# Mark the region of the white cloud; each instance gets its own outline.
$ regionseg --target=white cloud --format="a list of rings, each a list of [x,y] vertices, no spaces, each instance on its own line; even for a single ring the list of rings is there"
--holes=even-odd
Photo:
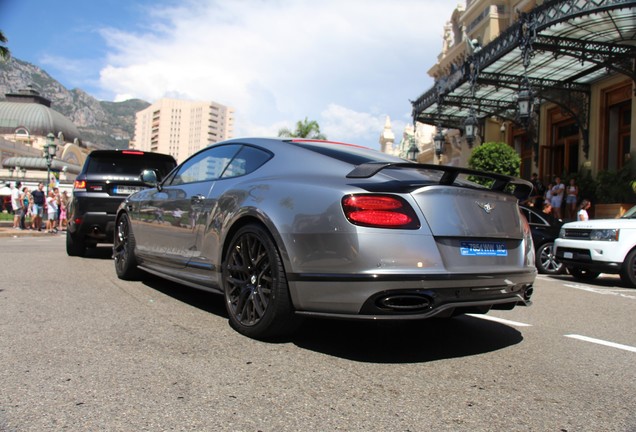
[[[410,111],[409,98],[414,99],[432,84],[425,71],[433,65],[440,50],[442,28],[454,7],[446,0],[282,0],[267,2],[252,0],[191,0],[181,7],[164,7],[157,5],[149,15],[144,32],[136,33],[114,29],[103,29],[102,33],[111,50],[107,66],[100,71],[101,88],[115,98],[136,97],[153,102],[162,97],[178,97],[195,100],[213,100],[236,108],[237,135],[275,135],[280,126],[289,126],[306,117],[320,121],[322,130],[331,138],[375,146],[387,114],[393,116],[396,136],[402,133],[396,127],[409,121],[403,114]]]

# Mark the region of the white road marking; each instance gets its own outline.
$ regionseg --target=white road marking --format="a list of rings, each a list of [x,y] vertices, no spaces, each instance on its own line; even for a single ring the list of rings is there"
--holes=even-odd
[[[624,294],[621,292],[628,291],[634,292],[634,290],[619,289],[619,288],[615,289],[611,288],[601,288],[593,287],[585,285],[571,284],[564,284],[565,287],[567,287],[581,290],[598,294],[607,295],[613,295],[625,298],[632,299],[636,299],[636,295],[630,295]]]
[[[500,318],[492,316],[480,314],[465,314],[472,317],[473,317],[496,322],[508,325],[519,327],[529,327],[533,325],[529,324],[513,321]]]
[[[574,334],[564,336],[567,337],[584,341],[597,344],[615,348],[624,350],[636,353],[636,347],[625,345],[607,341],[602,340]]]

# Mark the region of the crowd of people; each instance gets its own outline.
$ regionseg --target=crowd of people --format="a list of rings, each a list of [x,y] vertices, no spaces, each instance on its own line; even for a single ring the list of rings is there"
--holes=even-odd
[[[56,233],[60,230],[65,230],[67,225],[67,218],[66,213],[70,198],[66,191],[61,192],[57,186],[49,190],[48,195],[44,190],[44,183],[40,182],[35,190],[31,191],[28,187],[22,186],[21,181],[10,185],[11,191],[11,206],[14,214],[13,229],[22,230],[33,230],[42,231],[44,224],[44,229],[49,233]]]
[[[557,219],[566,220],[575,220],[584,221],[589,220],[589,216],[588,211],[591,207],[591,202],[587,199],[581,197],[579,188],[574,178],[570,179],[567,185],[563,184],[559,176],[555,176],[552,183],[549,183],[547,187],[543,185],[537,174],[533,173],[530,180],[533,185],[533,191],[531,197],[524,203],[542,209],[544,213],[548,214]]]

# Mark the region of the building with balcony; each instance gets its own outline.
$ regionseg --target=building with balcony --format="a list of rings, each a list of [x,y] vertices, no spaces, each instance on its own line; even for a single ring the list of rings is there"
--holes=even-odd
[[[636,114],[636,0],[469,0],[456,8],[445,27],[442,49],[437,62],[428,72],[436,83],[413,101],[413,120],[436,126],[445,140],[438,153],[440,163],[466,166],[472,149],[484,141],[504,141],[515,149],[522,158],[521,176],[528,178],[535,171],[546,184],[552,176],[587,171],[593,173],[630,167],[636,174],[636,130],[633,126]]]
[[[145,151],[159,152],[172,155],[179,162],[184,161],[188,156],[209,145],[232,137],[234,125],[234,110],[218,103],[206,101],[191,101],[163,98],[136,114],[135,137],[130,147]]]

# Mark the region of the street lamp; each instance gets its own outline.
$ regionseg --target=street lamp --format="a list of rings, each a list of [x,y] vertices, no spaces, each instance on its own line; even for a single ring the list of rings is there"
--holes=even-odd
[[[528,119],[530,115],[531,108],[532,96],[531,92],[526,82],[524,82],[521,87],[518,94],[517,100],[519,116],[521,120],[525,123]]]
[[[52,162],[55,157],[57,150],[57,146],[55,143],[55,137],[53,133],[49,133],[47,136],[47,143],[43,146],[44,152],[44,158],[46,159],[47,171],[47,175],[46,192],[48,197],[49,192],[50,178],[51,168]]]
[[[437,125],[437,133],[434,135],[433,140],[435,153],[439,159],[441,156],[444,152],[445,142],[445,138],[442,132],[441,126]]]
[[[469,147],[472,147],[476,136],[476,130],[478,123],[473,109],[471,109],[469,115],[466,119],[464,123],[465,131],[465,136]]]
[[[407,151],[407,156],[408,160],[413,161],[417,161],[417,156],[419,152],[419,150],[417,146],[413,137],[410,137],[410,146],[408,150]]]

